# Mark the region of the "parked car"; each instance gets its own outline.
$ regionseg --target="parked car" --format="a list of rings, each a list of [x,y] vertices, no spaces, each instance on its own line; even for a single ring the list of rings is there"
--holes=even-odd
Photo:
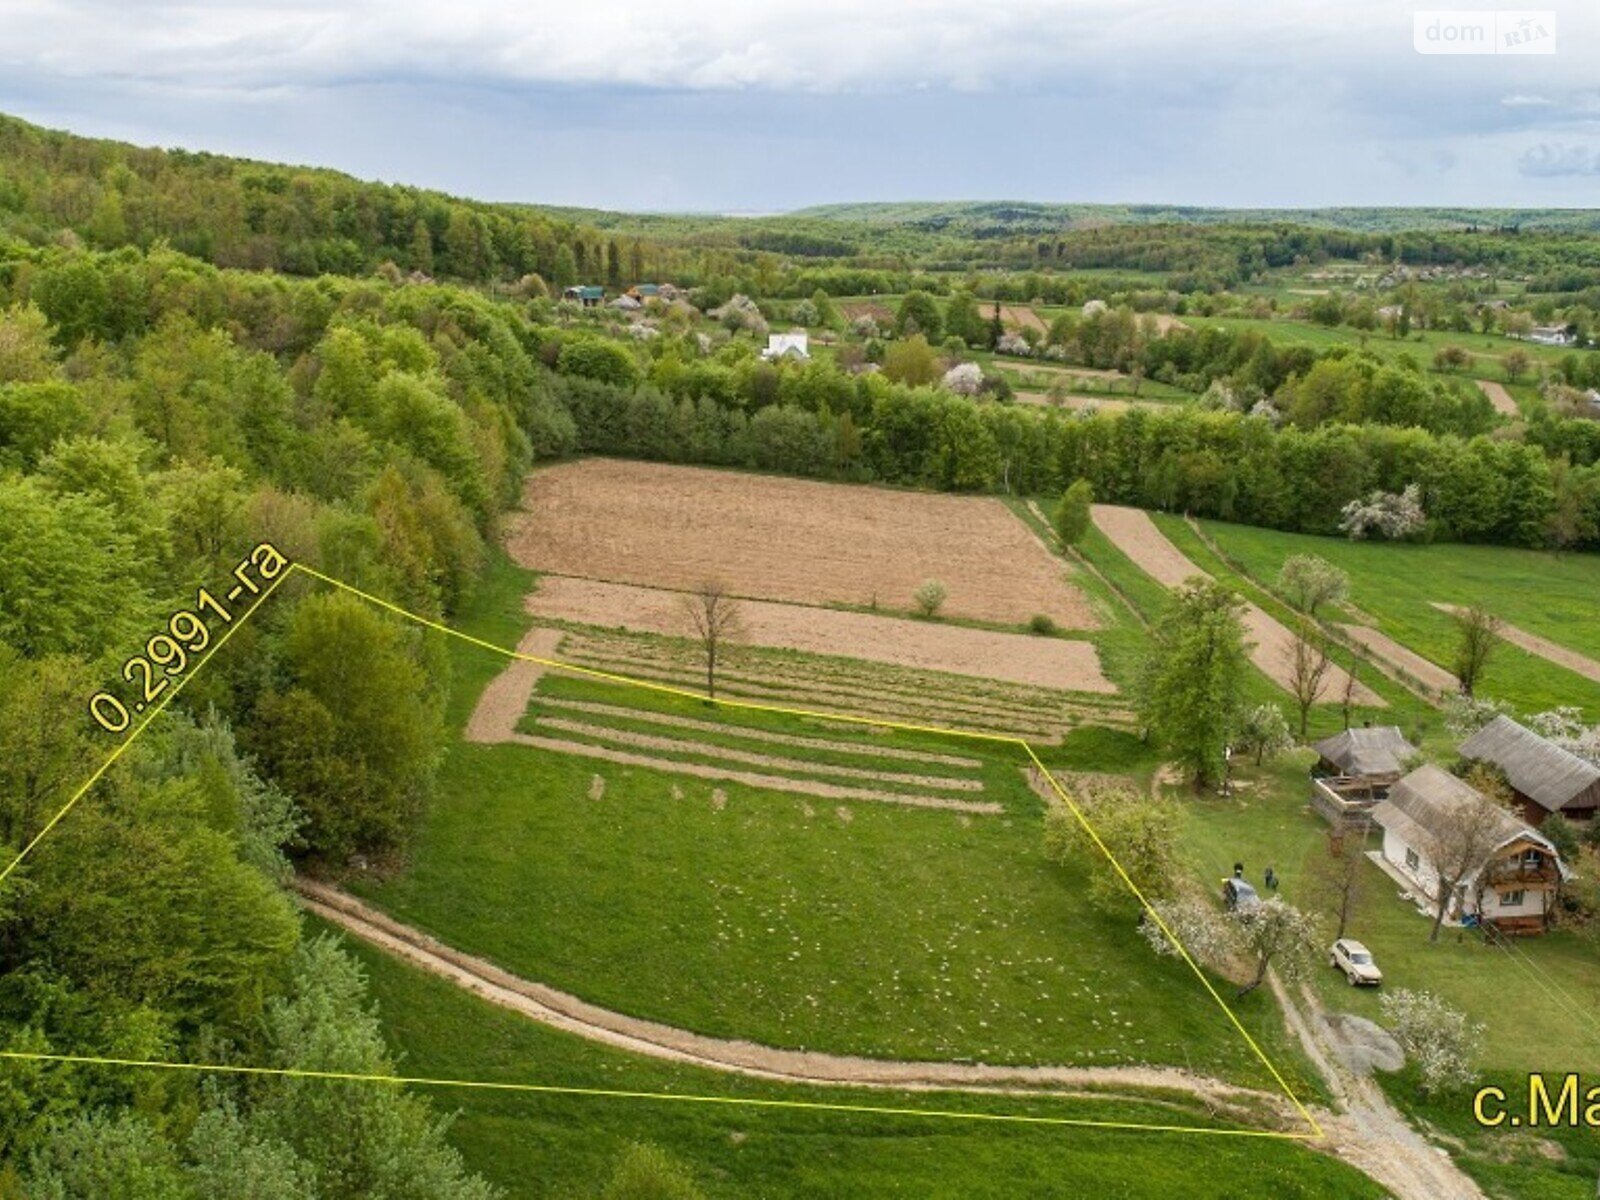
[[[1228,911],[1245,910],[1258,906],[1261,902],[1259,895],[1254,887],[1242,878],[1236,876],[1224,880],[1222,888],[1223,903]]]
[[[1370,951],[1361,943],[1353,939],[1338,939],[1333,945],[1329,957],[1330,966],[1341,971],[1351,986],[1380,986],[1383,976]]]

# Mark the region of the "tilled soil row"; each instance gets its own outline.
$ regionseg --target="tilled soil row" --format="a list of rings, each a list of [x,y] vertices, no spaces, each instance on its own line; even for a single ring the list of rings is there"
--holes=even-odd
[[[1064,714],[1114,722],[1119,717],[1130,719],[1126,711],[1066,693],[1044,693],[1031,700],[1005,700],[974,695],[962,688],[957,695],[931,683],[899,685],[881,682],[876,673],[815,672],[788,665],[775,669],[738,669],[729,665],[718,668],[718,682],[842,694],[850,698],[921,703],[934,696],[942,708],[1005,720],[1037,720],[1041,714]],[[618,674],[627,674],[631,665],[650,666],[669,671],[692,684],[697,678],[703,682],[703,664],[686,655],[660,654],[623,644],[611,649],[576,636],[569,644],[568,658],[588,664],[603,660],[616,665]]]
[[[785,688],[719,678],[718,695],[801,707],[845,716],[872,717],[912,724],[938,725],[958,729],[1049,738],[1059,737],[1069,726],[1065,723],[1051,725],[1037,720],[1018,720],[1005,716],[992,716],[934,703],[884,702],[852,689]],[[618,661],[573,654],[566,656],[577,664],[698,691],[702,681],[694,672],[655,668],[628,661]]]
[[[921,775],[835,765],[734,749],[711,743],[664,737],[564,718],[540,716],[537,728],[551,730],[590,742],[607,743],[677,755],[689,755],[761,767],[806,776],[832,777],[939,790],[982,792],[984,785],[981,779]]]
[[[513,743],[547,751],[665,772],[739,784],[767,791],[780,791],[825,799],[879,802],[919,808],[942,809],[972,814],[995,815],[1005,811],[999,802],[956,799],[951,797],[905,793],[827,783],[822,781],[749,771],[716,765],[661,758],[610,747],[569,740],[517,733],[508,739]]]
[[[636,722],[722,734],[733,738],[758,740],[769,744],[805,748],[864,757],[980,770],[983,765],[980,759],[855,742],[850,742],[769,732],[749,727],[595,702],[541,696],[538,702],[542,708],[624,718]]]

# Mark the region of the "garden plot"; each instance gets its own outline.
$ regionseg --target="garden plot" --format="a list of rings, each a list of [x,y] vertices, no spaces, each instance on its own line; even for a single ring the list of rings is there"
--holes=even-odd
[[[1454,674],[1419,654],[1372,626],[1348,623],[1339,626],[1343,631],[1359,643],[1365,650],[1383,663],[1435,693],[1445,695],[1459,690],[1459,681]]]
[[[1096,648],[1091,643],[887,617],[874,614],[760,601],[739,601],[739,642],[977,677],[1058,690],[1108,695],[1117,691],[1101,670]],[[674,636],[692,633],[684,593],[547,575],[526,602],[527,610],[537,617]]]
[[[1477,385],[1491,403],[1498,413],[1513,418],[1521,417],[1520,410],[1515,400],[1503,385],[1497,382],[1488,380],[1476,380]]]
[[[594,459],[539,470],[528,480],[523,511],[508,522],[507,546],[523,566],[563,575],[685,590],[716,578],[734,595],[804,604],[835,604],[903,611],[911,608],[913,594],[926,580],[939,580],[948,589],[943,615],[1016,626],[1042,614],[1064,629],[1096,629],[1093,608],[1068,579],[1068,568],[1038,544],[997,499],[907,492],[653,464]]]
[[[1121,506],[1094,505],[1093,522],[1132,562],[1169,590],[1205,574],[1166,537],[1143,510]],[[1265,611],[1247,601],[1243,617],[1247,635],[1254,643],[1250,657],[1258,669],[1287,691],[1291,686],[1291,665],[1295,634]],[[1347,671],[1330,663],[1317,697],[1325,703],[1341,698],[1351,683]],[[1388,702],[1364,685],[1356,682],[1351,696],[1355,704],[1372,707],[1386,707]]]

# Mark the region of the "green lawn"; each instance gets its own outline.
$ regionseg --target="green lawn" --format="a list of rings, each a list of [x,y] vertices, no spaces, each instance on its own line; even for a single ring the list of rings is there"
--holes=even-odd
[[[1209,1198],[1222,1193],[1267,1194],[1287,1200],[1365,1200],[1385,1193],[1354,1170],[1297,1145],[1260,1139],[1071,1128],[824,1111],[595,1097],[522,1095],[450,1089],[435,1094],[440,1106],[458,1111],[449,1136],[471,1164],[517,1200],[596,1197],[619,1154],[632,1142],[652,1142],[678,1161],[711,1200],[760,1196],[772,1200],[913,1197],[941,1200],[1029,1197]],[[1208,1124],[1215,1119],[1187,1105],[1082,1099],[1053,1101],[788,1087],[631,1056],[550,1030],[493,1006],[352,940],[346,944],[364,962],[389,1037],[407,1075],[601,1089],[932,1108],[975,1113],[1011,1112],[1079,1119]],[[1194,1170],[1195,1157],[1204,1155],[1205,1171]]]
[[[1286,558],[1299,553],[1318,554],[1346,570],[1352,578],[1351,604],[1372,617],[1384,632],[1431,660],[1448,667],[1454,651],[1455,629],[1450,617],[1429,603],[1480,604],[1508,622],[1595,658],[1600,658],[1600,621],[1595,620],[1600,591],[1600,555],[1554,553],[1481,545],[1359,542],[1208,521],[1202,527],[1223,552],[1256,579],[1272,583]],[[1600,719],[1600,684],[1507,644],[1500,646],[1489,666],[1479,692],[1507,701],[1525,713],[1569,704],[1583,708],[1591,720]]]
[[[1005,804],[1005,815],[969,815],[868,802],[844,804],[587,760],[515,746],[451,745],[433,801],[401,872],[384,881],[355,881],[354,890],[449,943],[608,1007],[721,1036],[865,1055],[1026,1063],[1172,1063],[1265,1087],[1269,1075],[1183,964],[1154,956],[1137,934],[1134,902],[1108,911],[1085,904],[1080,871],[1050,865],[1041,852],[1040,803],[1023,781],[1019,750],[896,732],[894,744],[984,756],[987,796]],[[518,574],[502,567],[462,623],[468,633],[513,645],[521,627]],[[1052,764],[1071,769],[1118,769],[1147,757],[1136,738],[1087,728],[1049,755]],[[496,655],[457,643],[452,717],[459,727],[479,690],[504,664]],[[1246,1000],[1240,1014],[1296,1083],[1311,1090],[1269,999]],[[753,719],[765,728],[837,738],[884,737],[777,716]],[[704,719],[718,712],[704,703],[652,696],[647,703]],[[602,800],[587,798],[595,774],[607,779]],[[614,686],[614,702],[635,690]]]

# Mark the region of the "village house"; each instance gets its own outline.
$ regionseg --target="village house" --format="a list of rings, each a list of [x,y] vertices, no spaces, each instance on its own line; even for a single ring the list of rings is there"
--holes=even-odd
[[[1539,344],[1555,346],[1570,346],[1576,343],[1576,336],[1565,326],[1534,326],[1526,336],[1526,340]]]
[[[1387,797],[1390,786],[1400,779],[1419,752],[1394,725],[1348,729],[1314,744],[1319,760],[1311,767],[1312,805],[1330,824],[1368,825],[1372,808]]]
[[[802,331],[769,335],[768,345],[761,353],[762,358],[769,361],[788,359],[800,361],[809,361],[808,335]]]
[[[1547,927],[1565,871],[1555,848],[1543,836],[1505,811],[1490,807],[1495,820],[1484,859],[1456,885],[1444,912],[1447,920],[1488,925],[1503,933],[1540,933]],[[1439,900],[1440,872],[1432,858],[1452,843],[1452,829],[1459,829],[1473,808],[1492,803],[1462,780],[1432,764],[1421,766],[1394,783],[1387,798],[1372,809],[1372,822],[1383,830],[1382,848],[1377,854],[1379,865],[1416,895],[1420,908],[1432,916]]]
[[[596,307],[602,303],[605,294],[603,287],[586,285],[578,285],[565,288],[562,293],[562,299],[579,303],[584,307]]]
[[[1600,805],[1600,769],[1503,715],[1496,718],[1460,745],[1460,753],[1466,758],[1492,763],[1504,773],[1525,822],[1536,828],[1557,811],[1569,821],[1592,822]]]

